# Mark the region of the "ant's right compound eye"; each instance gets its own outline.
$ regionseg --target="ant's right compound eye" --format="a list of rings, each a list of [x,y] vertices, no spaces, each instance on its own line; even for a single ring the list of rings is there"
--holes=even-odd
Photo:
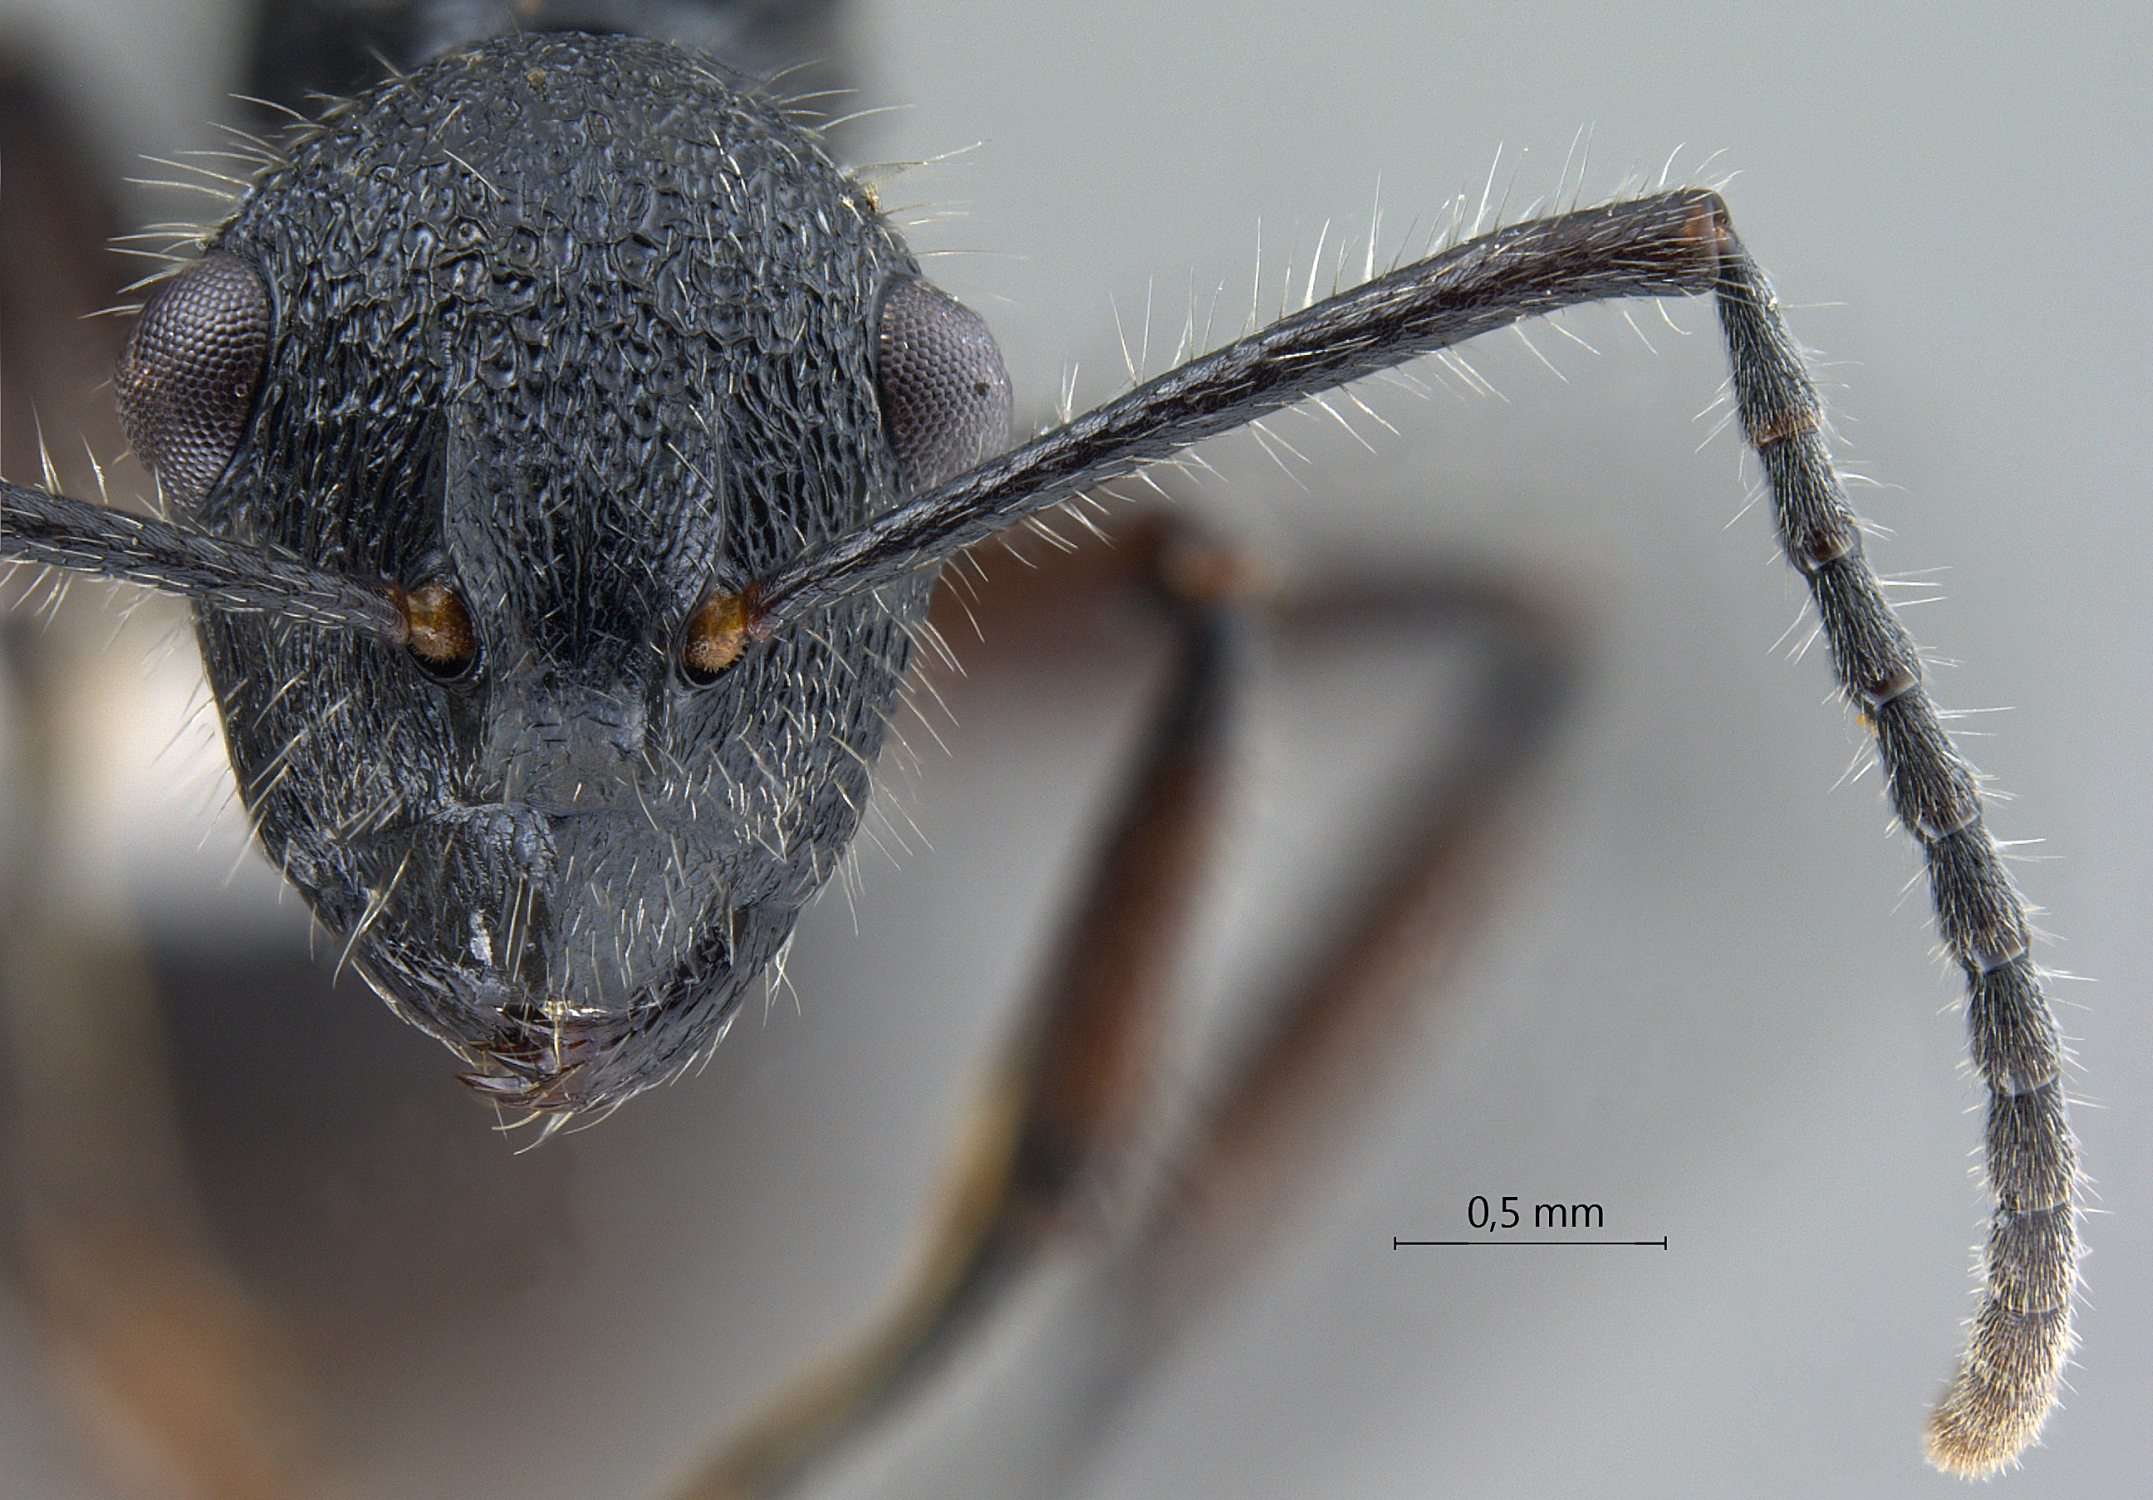
[[[119,414],[133,448],[155,474],[168,495],[188,504],[205,497],[236,449],[263,370],[271,317],[266,287],[255,269],[233,256],[212,253],[159,284],[148,299],[117,363],[115,377]]]
[[[876,375],[884,426],[908,490],[917,494],[955,477],[1002,451],[1007,441],[1012,401],[1010,383],[994,338],[979,315],[923,280],[903,278],[893,281],[884,292],[877,324]]]

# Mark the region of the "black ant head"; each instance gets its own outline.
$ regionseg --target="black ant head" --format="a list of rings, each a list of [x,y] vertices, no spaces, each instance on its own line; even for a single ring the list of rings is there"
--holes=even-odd
[[[396,1009],[475,1060],[477,1087],[534,1109],[605,1107],[689,1064],[776,955],[851,841],[937,564],[1010,523],[1312,395],[1528,316],[1607,297],[1707,292],[1761,308],[1716,194],[1686,189],[1515,225],[1399,268],[1182,365],[1005,454],[1009,383],[981,321],[927,283],[872,201],[782,110],[712,65],[658,43],[541,35],[444,58],[333,111],[253,187],[200,260],[151,299],[117,381],[129,430],[186,516],[160,524],[5,483],[0,557],[119,576],[200,599],[203,649],[243,793],[268,851]],[[1737,377],[1760,357],[1739,334]]]
[[[850,594],[779,630],[755,630],[753,583],[999,450],[1006,438],[1010,388],[979,319],[928,284],[871,201],[778,106],[709,64],[656,44],[613,38],[532,36],[444,59],[333,111],[252,188],[201,259],[160,285],[143,312],[116,382],[131,436],[193,522],[328,573],[386,582],[406,645],[271,614],[202,611],[199,632],[239,783],[267,851],[393,1008],[473,1061],[472,1085],[520,1107],[561,1112],[608,1107],[694,1061],[772,961],[852,840],[934,574],[930,566]]]

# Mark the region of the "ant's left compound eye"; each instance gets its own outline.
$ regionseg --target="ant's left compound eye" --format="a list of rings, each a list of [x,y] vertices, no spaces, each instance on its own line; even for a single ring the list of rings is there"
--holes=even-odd
[[[1007,441],[1012,401],[1011,386],[998,348],[983,318],[925,281],[906,277],[892,282],[884,293],[878,319],[875,370],[884,426],[908,489],[915,494],[955,477],[1002,450]]]
[[[255,270],[234,256],[212,253],[160,284],[148,299],[118,361],[114,375],[119,414],[132,445],[171,497],[191,503],[207,494],[236,448],[266,360],[270,318],[267,290]]]

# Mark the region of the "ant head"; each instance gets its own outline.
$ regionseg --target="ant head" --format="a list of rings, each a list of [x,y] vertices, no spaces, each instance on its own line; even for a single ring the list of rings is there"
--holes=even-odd
[[[1719,291],[1741,385],[1792,388],[1751,323],[1771,307],[1713,192],[1687,189],[1521,223],[1404,266],[1198,357],[1003,455],[1009,385],[978,319],[930,287],[872,203],[781,110],[686,53],[617,37],[507,39],[432,64],[332,112],[254,186],[200,265],[149,311],[120,385],[131,428],[190,516],[158,524],[0,482],[0,557],[99,572],[189,594],[210,607],[200,634],[242,790],[269,852],[398,1010],[475,1059],[491,1091],[541,1110],[606,1106],[692,1062],[849,846],[936,565],[1008,525],[1269,412],[1533,314],[1612,297]]]
[[[1001,448],[1010,389],[979,319],[930,286],[870,200],[780,108],[704,62],[631,39],[536,37],[500,41],[395,81],[330,114],[256,184],[203,258],[162,284],[144,311],[116,382],[130,432],[171,496],[205,529],[346,577],[385,580],[406,647],[272,615],[204,611],[200,633],[236,773],[267,850],[393,1007],[470,1058],[481,1091],[536,1110],[603,1109],[692,1062],[776,955],[853,837],[934,572],[922,568],[830,603],[787,629],[750,630],[751,585]]]

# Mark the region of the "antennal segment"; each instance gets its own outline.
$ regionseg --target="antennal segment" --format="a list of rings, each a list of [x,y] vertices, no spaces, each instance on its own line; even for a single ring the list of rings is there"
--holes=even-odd
[[[762,582],[748,632],[759,639],[815,608],[947,558],[1013,522],[1167,455],[1318,393],[1499,328],[1580,304],[1618,298],[1703,293],[1714,287],[1724,203],[1715,192],[1692,189],[1521,223],[1377,278],[1193,361],[824,545]]]
[[[221,610],[265,613],[363,632],[399,648],[410,640],[411,624],[386,591],[358,580],[319,571],[189,526],[163,522],[0,480],[0,559],[84,571],[187,597]]]

